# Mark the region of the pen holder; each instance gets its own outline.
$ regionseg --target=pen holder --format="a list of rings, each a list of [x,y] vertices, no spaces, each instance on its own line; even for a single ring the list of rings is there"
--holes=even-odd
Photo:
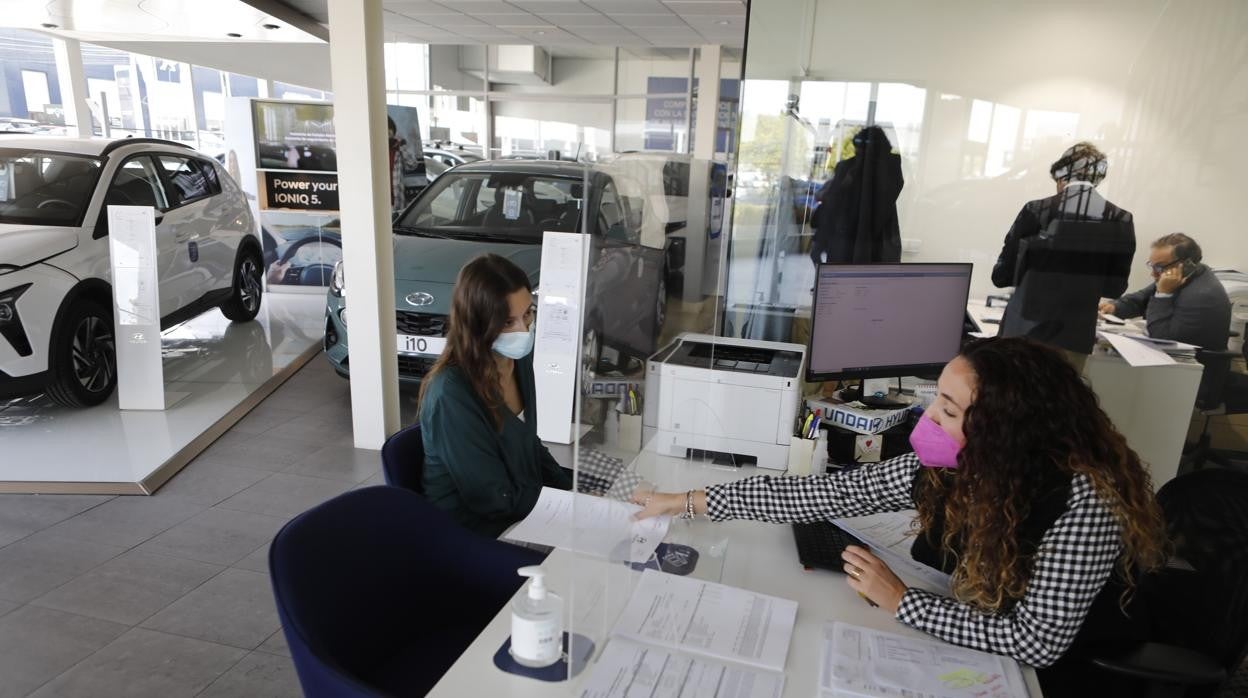
[[[642,444],[642,416],[619,413],[618,442],[619,448],[634,452],[640,451]]]
[[[801,438],[793,435],[790,439],[790,445],[788,457],[788,467],[785,475],[792,476],[805,476],[811,474],[812,461],[815,454],[816,440]]]

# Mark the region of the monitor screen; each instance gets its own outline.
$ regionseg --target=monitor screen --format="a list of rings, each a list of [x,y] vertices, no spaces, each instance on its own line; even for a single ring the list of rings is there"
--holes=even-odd
[[[852,265],[822,264],[817,269],[807,376],[808,380],[889,377],[936,372],[958,353],[962,338],[972,267],[969,263],[934,264],[929,263]]]

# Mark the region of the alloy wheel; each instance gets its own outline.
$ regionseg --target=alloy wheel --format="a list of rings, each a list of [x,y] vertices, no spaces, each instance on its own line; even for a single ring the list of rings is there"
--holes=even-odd
[[[249,313],[257,310],[260,303],[262,291],[260,272],[258,266],[252,258],[248,257],[242,261],[239,271],[239,292],[241,304]]]
[[[99,316],[87,316],[81,320],[75,329],[71,346],[71,353],[74,375],[81,386],[89,392],[96,393],[106,389],[111,385],[115,372],[115,344],[111,327]]]

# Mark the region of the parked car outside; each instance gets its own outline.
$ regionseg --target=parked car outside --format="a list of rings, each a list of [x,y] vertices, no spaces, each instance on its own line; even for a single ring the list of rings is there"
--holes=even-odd
[[[150,139],[107,140],[13,136],[0,140],[0,398],[45,392],[61,405],[84,408],[107,400],[117,383],[107,205],[151,206],[155,209],[160,322],[163,329],[218,306],[231,321],[252,321],[261,305],[263,262],[254,217],[242,191],[217,161],[177,142]]]
[[[541,244],[544,232],[587,232],[592,236],[584,328],[587,365],[596,368],[605,348],[617,349],[622,355],[643,358],[652,353],[665,317],[664,249],[642,245],[625,200],[609,173],[568,163],[549,161],[483,161],[454,167],[436,180],[394,223],[394,257],[400,380],[418,383],[444,348],[446,327],[455,278],[463,264],[487,251],[507,257],[525,271],[536,288],[540,285]],[[325,354],[335,370],[345,378],[350,374],[346,281],[341,264],[335,269],[327,296]],[[587,225],[582,223],[583,211],[590,211]]]

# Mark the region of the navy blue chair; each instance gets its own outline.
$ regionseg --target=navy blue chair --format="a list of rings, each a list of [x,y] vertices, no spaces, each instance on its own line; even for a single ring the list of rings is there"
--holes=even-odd
[[[410,490],[423,496],[425,492],[423,484],[423,469],[425,456],[420,425],[417,423],[403,429],[388,438],[381,449],[381,457],[385,482],[389,485]]]
[[[271,580],[279,615],[304,694],[309,697],[424,696],[521,586],[517,568],[541,563],[543,554],[485,537],[464,529],[418,494],[397,487],[377,486],[348,492],[321,504],[289,521],[276,536],[268,552]]]

